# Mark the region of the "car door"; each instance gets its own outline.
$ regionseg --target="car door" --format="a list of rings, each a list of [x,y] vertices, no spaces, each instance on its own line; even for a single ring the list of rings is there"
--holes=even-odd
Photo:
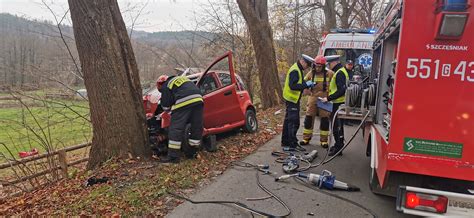
[[[213,75],[212,78],[219,80],[218,88],[208,93],[204,93],[204,128],[211,128],[220,127],[229,124],[235,123],[244,120],[244,115],[240,107],[237,91],[237,87],[235,75],[232,62],[232,52],[227,52],[226,54],[220,57],[213,62],[200,77],[197,84],[200,88],[206,84],[209,77],[208,74]],[[230,82],[228,78],[216,76],[222,73],[227,73],[230,77]]]
[[[215,96],[221,93],[217,90],[221,87],[216,75],[214,72],[209,72],[201,78],[200,82],[198,86],[201,91],[203,95],[204,103],[204,127],[207,129],[215,127],[220,126],[222,122],[218,119],[218,115],[219,111],[215,110],[216,106],[214,106],[217,102],[216,103],[217,97]]]

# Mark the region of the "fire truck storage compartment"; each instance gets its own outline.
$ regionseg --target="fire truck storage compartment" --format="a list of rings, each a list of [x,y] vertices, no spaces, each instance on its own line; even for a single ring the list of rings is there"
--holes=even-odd
[[[378,89],[376,103],[375,123],[387,142],[388,142],[391,122],[391,115],[392,105],[394,97],[393,93],[394,89],[396,74],[395,76],[396,68],[396,59],[399,36],[399,31],[397,30],[382,41],[381,45],[374,50],[375,63],[377,68],[376,73],[378,70],[378,83],[377,87]]]

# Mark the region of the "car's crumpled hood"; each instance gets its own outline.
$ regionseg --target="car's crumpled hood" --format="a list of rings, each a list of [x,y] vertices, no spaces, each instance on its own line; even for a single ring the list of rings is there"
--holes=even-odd
[[[153,90],[149,92],[144,96],[143,97],[144,100],[148,100],[150,103],[154,104],[158,103],[161,98],[161,93],[156,89]]]

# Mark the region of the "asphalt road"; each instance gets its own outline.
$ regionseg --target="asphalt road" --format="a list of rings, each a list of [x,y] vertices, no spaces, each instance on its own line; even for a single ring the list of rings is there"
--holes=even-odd
[[[371,192],[368,185],[370,159],[365,156],[365,148],[361,132],[359,133],[349,147],[345,150],[343,155],[336,158],[331,162],[321,167],[314,169],[310,172],[319,173],[324,169],[331,171],[338,180],[350,183],[360,188],[361,192],[329,191],[332,193],[360,204],[371,210],[376,217],[409,217],[396,211],[394,198],[376,195]],[[308,188],[291,179],[284,182],[274,182],[274,178],[268,175],[260,175],[262,184],[287,203],[291,211],[291,217],[372,217],[371,213],[361,208],[345,201]],[[252,170],[233,167],[226,171],[212,183],[189,197],[194,200],[226,200],[239,201],[249,206],[268,213],[278,215],[283,215],[287,212],[278,202],[273,199],[254,201],[249,201],[245,198],[256,198],[269,196],[257,186],[256,177],[256,172]],[[226,205],[204,204],[193,204],[186,202],[179,206],[169,214],[168,217],[253,217],[250,213],[245,210]],[[280,136],[277,136],[253,154],[247,157],[244,161],[259,164],[270,164],[270,170],[282,176],[281,164],[276,163],[271,155],[271,151],[280,149]],[[319,140],[318,136],[314,136],[310,146],[305,146],[308,150],[317,149],[320,155],[313,163],[318,163],[325,154],[326,150],[316,145]],[[346,126],[346,140],[355,132],[355,126]]]

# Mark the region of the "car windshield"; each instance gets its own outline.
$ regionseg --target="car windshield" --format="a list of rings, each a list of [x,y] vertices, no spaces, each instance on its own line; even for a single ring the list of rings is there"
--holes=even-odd
[[[371,70],[372,62],[372,52],[371,50],[361,49],[327,49],[325,52],[324,56],[336,55],[340,55],[342,59],[340,59],[342,64],[345,64],[347,60],[351,60],[353,61],[355,65],[354,70],[354,74],[357,75],[364,77],[368,76]]]

